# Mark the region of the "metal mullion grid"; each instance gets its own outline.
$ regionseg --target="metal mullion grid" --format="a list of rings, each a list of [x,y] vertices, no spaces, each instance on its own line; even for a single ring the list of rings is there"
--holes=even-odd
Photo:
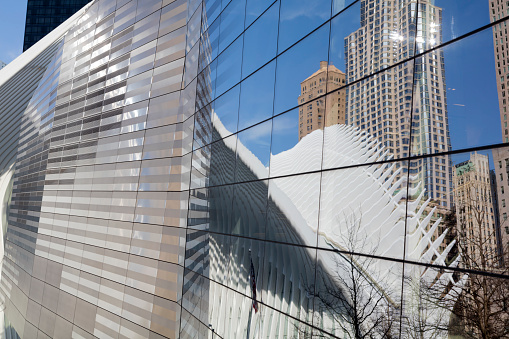
[[[485,271],[479,271],[472,269],[445,266],[404,259],[401,259],[357,252],[341,250],[330,248],[324,248],[320,247],[319,250],[327,252],[374,259],[393,262],[402,264],[405,263],[413,265],[436,269],[440,270],[440,269],[462,273],[470,274],[474,274],[509,280],[509,275]],[[208,230],[192,229],[199,232],[206,232],[212,234],[226,236],[232,236],[248,240],[261,241],[260,239],[241,235],[234,235],[213,231]],[[262,241],[269,243],[299,247],[310,249],[314,249],[317,247],[307,245],[290,243],[274,240],[267,239]]]
[[[406,251],[408,226],[408,211],[410,180],[410,159],[408,159],[406,164],[407,172],[405,211],[404,232],[403,237],[404,241],[403,246],[403,261],[402,265],[401,286],[400,311],[399,314],[399,335],[401,338],[403,327],[403,314],[404,304],[405,274]],[[413,58],[406,62],[412,62],[412,91],[410,107],[410,119],[409,126],[410,130],[409,139],[409,145],[408,156],[410,157],[412,150],[411,148],[412,144],[413,130],[412,122],[413,120],[414,104],[415,74],[415,56],[417,49],[417,37],[418,29],[417,25],[419,16],[419,2],[422,0],[417,0],[416,5],[415,22],[414,43],[413,50],[414,48]]]
[[[161,335],[159,333],[155,332],[148,328],[136,323],[134,323],[130,320],[123,317],[117,314],[113,313],[109,310],[97,305],[91,304],[96,307],[116,316],[125,321],[127,321],[143,328],[151,332],[158,333],[156,334]],[[13,261],[11,261],[13,266],[15,266],[22,270],[29,276],[40,281],[45,284],[51,285],[44,280],[40,280],[32,276],[29,272],[25,271],[22,267],[18,265]],[[122,284],[112,280],[85,271],[85,273],[101,278],[103,280],[107,280],[117,284],[122,285]],[[58,288],[60,292],[61,291],[75,297],[80,299],[90,304],[92,303],[80,298],[76,295],[71,294]],[[62,317],[41,304],[39,305],[55,315],[57,317]],[[128,286],[131,289],[145,293],[148,293],[143,290]],[[73,322],[72,324],[87,333],[93,334],[80,327]],[[178,304],[178,302],[158,296],[156,297],[167,300],[173,303]],[[20,290],[26,297],[28,299],[38,303],[38,302],[32,299],[27,295],[20,289]],[[17,309],[15,302],[10,304]],[[21,250],[27,251],[26,250],[18,246],[17,247]],[[46,258],[43,259],[54,262],[53,260]],[[42,331],[39,327],[34,325],[38,330]],[[64,264],[57,262],[59,265],[66,266]],[[25,321],[29,322],[28,319],[24,318]],[[20,314],[24,314],[21,311]],[[124,251],[120,253],[125,253]],[[81,272],[78,268],[77,270]],[[63,319],[66,321],[68,319]]]
[[[263,252],[261,260],[258,264],[260,274],[257,280],[262,283],[256,286],[262,286],[265,270],[262,268],[265,267],[267,234],[271,231],[268,227],[270,196],[270,187],[271,183],[270,176],[270,159],[269,162],[269,168],[267,182],[267,194],[265,208],[265,222],[263,226],[264,230],[264,239],[259,239],[263,245]],[[276,76],[277,72],[277,62],[276,60],[274,71],[273,99],[272,108],[272,116],[265,121],[271,120],[271,135],[269,151],[269,155],[272,154],[272,144],[274,132],[274,115],[276,86],[277,82]],[[276,45],[276,55],[279,45],[280,28],[281,8],[281,1],[279,2],[278,19],[278,27]],[[274,2],[268,6],[259,17],[255,19],[251,25],[255,22],[276,3]],[[260,289],[261,294],[258,298],[260,303],[264,305],[263,300],[263,292],[261,287]],[[239,94],[239,116],[237,121],[239,124],[240,118],[240,92]],[[259,317],[263,320],[262,311],[261,307]],[[246,5],[246,15],[247,13],[247,3]],[[257,70],[251,74],[255,74],[258,70]],[[237,137],[237,143],[239,142],[239,138]],[[243,69],[243,63],[240,68]],[[239,133],[237,126],[237,133]],[[247,128],[254,127],[251,126]],[[233,198],[232,203],[233,205]]]
[[[328,23],[329,27],[329,37],[327,51],[327,64],[325,74],[326,76],[325,81],[326,85],[325,94],[319,97],[324,99],[325,109],[323,117],[322,128],[323,133],[322,134],[321,157],[320,168],[319,190],[318,199],[318,210],[317,221],[315,257],[314,275],[313,282],[314,294],[312,300],[313,303],[311,316],[312,328],[319,326],[315,324],[315,308],[317,295],[317,285],[316,283],[318,267],[318,255],[320,231],[320,218],[321,212],[322,190],[324,155],[325,132],[327,117],[327,99],[329,78],[328,73],[330,61],[332,32],[332,18],[334,2],[336,0],[331,0],[331,6],[330,17],[326,24]],[[310,102],[310,99],[302,104],[302,106]],[[316,101],[316,98],[312,99]]]
[[[335,338],[340,338],[312,324],[306,323],[300,319],[296,317],[282,311],[270,305],[266,304],[263,301],[259,300],[258,301],[260,304],[289,318],[291,318],[297,322],[306,324],[306,326],[319,331],[328,335]],[[247,299],[253,300],[251,296],[238,291],[222,283],[212,280],[208,277],[196,271],[191,271],[198,275],[207,280],[212,281],[216,284],[226,289],[231,291],[236,294],[240,295]],[[225,234],[229,237],[236,237],[245,239],[258,241],[265,242],[270,242],[279,243],[279,242],[268,240],[263,240],[252,238],[235,235]],[[217,234],[217,233],[209,231],[197,230],[199,232]],[[298,247],[305,247],[303,246],[293,244],[293,246]]]
[[[193,135],[191,148],[189,153],[191,158],[190,162],[188,187],[187,188],[187,215],[185,233],[182,279],[180,309],[180,316],[178,328],[179,336],[182,331],[182,315],[185,310],[188,314],[196,319],[199,323],[203,323],[183,306],[184,291],[185,285],[184,281],[186,274],[187,244],[189,225],[191,204],[191,200],[193,169],[193,153],[195,140],[194,136],[194,132],[196,129],[196,114],[199,114],[196,110],[196,105],[198,93],[196,91],[194,101],[194,112],[189,119],[193,118]],[[198,68],[201,59],[200,57],[202,53],[201,48],[203,18],[204,2],[203,0],[197,7],[196,11],[192,15],[188,15],[190,20],[197,11],[200,11],[200,26],[198,30],[199,37],[195,45],[198,44],[198,58],[196,67]],[[192,82],[196,79],[194,86],[198,89],[198,75],[189,82],[193,87]],[[184,69],[182,73],[182,83],[185,81],[185,62],[184,60]],[[186,46],[187,44],[187,34],[189,29],[187,20],[186,25]],[[187,61],[187,49],[185,59]],[[201,288],[200,292],[203,292]],[[184,89],[180,91],[186,90]]]
[[[282,51],[276,51],[276,55],[265,63],[256,69],[226,90],[220,95],[214,98],[212,102],[214,101],[245,80],[250,77],[269,64],[280,56],[285,53],[311,35],[326,25],[334,18],[344,12],[355,4],[361,0],[356,0],[351,4],[347,6],[332,17],[317,27],[315,28]],[[205,68],[217,60],[222,53],[227,50],[230,45],[231,45],[244,34],[245,31],[255,23],[258,19],[260,17],[271,8],[274,2],[266,8],[260,15],[259,17],[252,22],[249,26],[245,28],[243,32],[228,45],[223,51],[219,52],[217,56],[207,64],[204,68]],[[278,44],[279,42],[279,29],[278,31]],[[289,111],[287,110],[281,113]]]

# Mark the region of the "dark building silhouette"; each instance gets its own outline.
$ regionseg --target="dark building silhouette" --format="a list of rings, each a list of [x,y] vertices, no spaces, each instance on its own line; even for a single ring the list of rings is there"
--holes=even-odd
[[[27,11],[25,31],[23,47],[23,51],[25,51],[75,13],[91,0],[28,0],[27,7]]]

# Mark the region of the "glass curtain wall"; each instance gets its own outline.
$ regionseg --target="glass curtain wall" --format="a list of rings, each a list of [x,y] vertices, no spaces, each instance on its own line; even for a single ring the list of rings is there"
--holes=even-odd
[[[508,290],[509,231],[506,225],[507,158],[505,83],[507,51],[506,4],[495,0],[470,2],[430,0],[297,1],[211,0],[203,3],[196,112],[184,277],[182,327],[185,334],[208,332],[208,336],[268,338],[333,337],[344,338],[403,337],[407,338],[502,337],[509,335]]]

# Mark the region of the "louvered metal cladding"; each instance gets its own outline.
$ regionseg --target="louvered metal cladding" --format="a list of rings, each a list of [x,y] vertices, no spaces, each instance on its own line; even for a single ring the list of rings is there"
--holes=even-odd
[[[0,177],[15,162],[18,142],[19,130],[22,116],[48,66],[58,47],[60,41],[55,41],[40,54],[19,71],[0,87]],[[4,75],[0,70],[0,79]]]

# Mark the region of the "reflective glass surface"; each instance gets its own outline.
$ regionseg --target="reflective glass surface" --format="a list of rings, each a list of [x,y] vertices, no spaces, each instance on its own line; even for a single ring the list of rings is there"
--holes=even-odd
[[[0,291],[6,308],[6,324],[21,337],[66,334],[70,337],[293,338],[499,338],[508,337],[509,233],[509,183],[508,82],[507,2],[444,0],[322,0],[318,1],[192,0],[96,0],[65,36],[37,88],[21,122],[9,213]]]

